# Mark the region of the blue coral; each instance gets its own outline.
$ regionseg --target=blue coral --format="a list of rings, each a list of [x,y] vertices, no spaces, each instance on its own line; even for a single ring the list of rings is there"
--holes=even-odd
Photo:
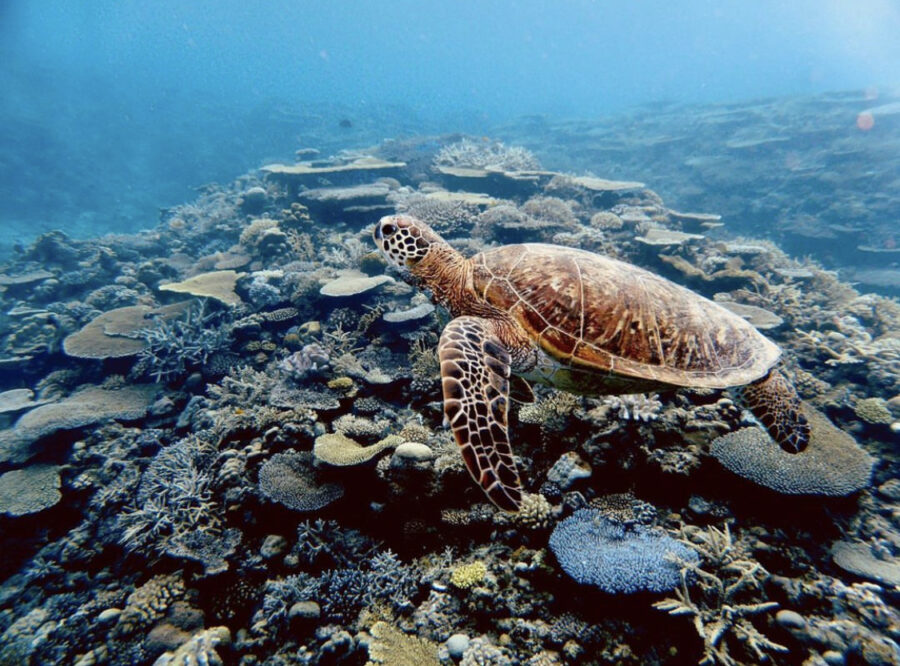
[[[610,594],[629,594],[643,591],[660,592],[674,589],[680,582],[680,561],[697,562],[700,558],[695,551],[665,534],[662,530],[650,528],[639,524],[628,525],[611,520],[595,509],[581,509],[558,524],[551,535],[549,545],[564,571],[580,584],[593,585]]]

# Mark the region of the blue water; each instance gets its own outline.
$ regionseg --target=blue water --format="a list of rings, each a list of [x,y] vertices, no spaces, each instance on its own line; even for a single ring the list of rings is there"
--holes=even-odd
[[[462,132],[485,134],[510,119],[530,114],[585,118],[620,112],[650,102],[708,103],[839,90],[892,89],[900,82],[900,4],[888,0],[763,2],[606,2],[418,1],[242,2],[97,0],[71,3],[7,0],[0,3],[0,251],[54,227],[76,236],[153,227],[160,209],[191,199],[193,188],[214,180],[226,181],[269,160],[290,158],[296,148],[312,145],[326,153],[417,133]]]

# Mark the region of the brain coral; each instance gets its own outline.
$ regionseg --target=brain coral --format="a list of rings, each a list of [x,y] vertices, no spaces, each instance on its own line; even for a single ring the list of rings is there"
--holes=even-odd
[[[727,469],[758,484],[785,494],[810,494],[832,496],[848,495],[869,485],[874,459],[859,446],[851,436],[833,425],[824,414],[804,403],[804,411],[809,421],[811,430],[809,447],[801,454],[790,454],[781,449],[763,429],[756,427],[743,428],[717,438],[712,442],[711,453]]]
[[[611,520],[595,509],[580,509],[557,525],[551,535],[549,545],[564,571],[578,583],[594,585],[608,593],[633,593],[643,591],[660,592],[675,588],[681,582],[679,560],[698,561],[699,557],[696,552],[657,529],[637,524],[629,526]]]

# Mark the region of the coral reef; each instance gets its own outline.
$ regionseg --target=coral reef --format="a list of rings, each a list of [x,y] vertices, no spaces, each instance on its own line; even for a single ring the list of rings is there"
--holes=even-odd
[[[682,143],[743,155],[780,147],[735,129],[746,117],[786,120],[767,102],[718,108],[695,122],[723,140],[715,146],[685,125],[685,135],[636,138],[618,128],[595,132],[581,120],[543,130],[580,146],[521,141],[560,165],[590,154],[606,177],[541,170],[533,153],[514,146],[515,122],[500,142],[437,136],[385,142],[371,156],[352,150],[329,157],[303,151],[298,165],[272,165],[222,186],[205,186],[192,202],[164,211],[155,231],[83,241],[48,232],[0,268],[0,663],[147,664],[565,664],[887,664],[900,662],[896,591],[900,552],[896,434],[900,429],[900,306],[891,298],[862,293],[812,258],[794,258],[735,215],[674,211],[640,180],[662,188],[689,172],[717,182],[724,167],[702,167],[703,153],[659,163],[659,173],[642,172],[632,157],[652,144],[663,158]],[[803,396],[814,437],[802,455],[784,454],[729,393],[716,389],[585,397],[510,381],[509,435],[524,490],[521,509],[511,514],[484,503],[444,422],[437,344],[449,314],[395,275],[369,242],[371,223],[395,210],[422,217],[467,255],[499,243],[549,242],[606,254],[665,275],[761,325],[782,350],[782,367]],[[781,240],[835,226],[836,212],[821,210],[797,227],[781,228]],[[769,187],[759,209],[802,215],[777,187]],[[740,196],[677,199],[726,214]],[[671,109],[634,120],[649,126],[681,112]],[[859,250],[887,272],[891,255]],[[820,206],[822,193],[803,193],[804,210]],[[865,147],[845,136],[848,157]]]

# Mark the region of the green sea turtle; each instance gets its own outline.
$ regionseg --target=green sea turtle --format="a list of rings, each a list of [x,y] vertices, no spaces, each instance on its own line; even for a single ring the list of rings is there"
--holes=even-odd
[[[374,240],[390,263],[399,268],[409,282],[428,288],[436,301],[447,308],[453,317],[440,336],[439,350],[445,418],[455,436],[468,469],[490,499],[503,510],[516,511],[521,503],[521,484],[509,444],[507,420],[509,399],[527,401],[533,398],[528,381],[536,381],[582,395],[632,393],[679,388],[740,388],[743,401],[779,444],[790,453],[804,450],[810,431],[794,388],[777,367],[781,350],[740,316],[689,290],[636,266],[578,249],[545,244],[510,244],[465,258],[423,222],[407,215],[383,216],[374,230]]]

